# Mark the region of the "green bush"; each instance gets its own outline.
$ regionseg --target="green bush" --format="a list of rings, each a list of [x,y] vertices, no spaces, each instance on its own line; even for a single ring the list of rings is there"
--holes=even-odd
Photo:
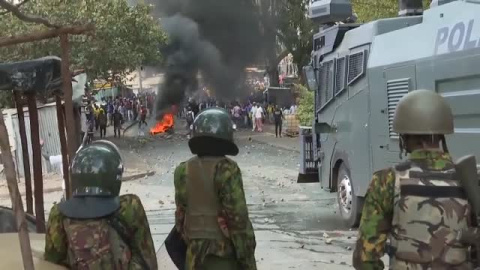
[[[296,85],[296,86],[299,90],[300,94],[300,98],[298,106],[297,115],[297,117],[300,123],[300,125],[305,126],[312,126],[312,124],[314,120],[314,93],[313,91],[309,91],[305,86],[301,85]]]

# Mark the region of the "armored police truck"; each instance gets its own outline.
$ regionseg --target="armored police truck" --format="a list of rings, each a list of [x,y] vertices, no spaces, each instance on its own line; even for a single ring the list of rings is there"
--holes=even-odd
[[[341,216],[348,226],[358,225],[363,203],[373,172],[393,165],[401,161],[398,135],[392,131],[392,122],[397,102],[406,94],[417,89],[426,89],[440,93],[451,105],[455,119],[455,134],[447,137],[450,151],[454,158],[473,153],[480,161],[480,0],[434,0],[428,10],[422,11],[422,1],[400,0],[399,17],[378,20],[361,25],[345,21],[353,15],[349,0],[321,0],[312,2],[309,11],[311,19],[323,26],[315,36],[311,64],[303,69],[310,89],[315,91],[315,117],[312,134],[312,157],[303,152],[304,157],[309,160],[316,177],[313,181],[320,182],[322,187],[337,194]]]

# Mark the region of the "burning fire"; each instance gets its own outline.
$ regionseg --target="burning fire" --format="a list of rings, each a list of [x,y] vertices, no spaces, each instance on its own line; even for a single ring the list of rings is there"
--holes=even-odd
[[[165,113],[161,121],[158,122],[155,126],[156,127],[151,128],[150,133],[153,135],[166,132],[167,131],[174,126],[174,115],[169,113]]]

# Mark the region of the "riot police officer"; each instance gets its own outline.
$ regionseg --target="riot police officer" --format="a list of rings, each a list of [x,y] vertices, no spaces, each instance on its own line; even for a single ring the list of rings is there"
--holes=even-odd
[[[458,240],[458,232],[469,228],[471,212],[468,201],[456,173],[455,166],[449,153],[444,135],[453,133],[454,129],[452,110],[443,97],[433,91],[425,90],[415,90],[403,97],[399,102],[394,115],[393,130],[399,134],[400,151],[408,153],[408,159],[394,167],[375,172],[365,199],[359,231],[359,235],[353,257],[354,269],[384,269],[381,258],[386,251],[390,255],[390,269],[471,269],[468,254],[468,247]],[[385,245],[388,238],[390,242],[386,250]]]
[[[131,194],[119,196],[123,171],[123,162],[118,149],[112,142],[101,140],[92,143],[80,149],[73,160],[71,167],[71,174],[72,198],[66,201],[53,206],[50,213],[47,228],[45,252],[44,257],[51,262],[64,265],[74,269],[157,269],[157,264],[153,242],[145,212],[140,200],[137,196]]]
[[[233,140],[233,124],[227,112],[219,108],[210,108],[201,112],[195,119],[193,126],[193,136],[189,141],[189,146],[194,157],[180,164],[176,169],[174,175],[176,206],[176,227],[187,245],[186,270],[203,269],[208,270],[217,269],[221,270],[226,269],[233,270],[238,269],[247,270],[256,269],[256,263],[254,253],[256,244],[253,228],[249,218],[243,186],[241,172],[236,162],[226,157],[226,155],[236,156],[239,151]]]

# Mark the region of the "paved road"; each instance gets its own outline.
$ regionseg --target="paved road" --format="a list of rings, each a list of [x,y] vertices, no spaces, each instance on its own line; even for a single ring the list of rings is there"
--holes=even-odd
[[[240,131],[235,135],[240,149],[240,154],[232,159],[237,161],[242,171],[249,210],[256,233],[257,244],[256,255],[259,269],[351,269],[351,253],[357,232],[344,228],[337,213],[337,207],[334,194],[322,191],[319,184],[297,184],[296,181],[299,164],[298,160],[299,156],[298,152],[273,146],[279,141],[268,144],[268,139],[275,140],[270,134],[253,134],[247,131]],[[137,181],[124,183],[122,191],[126,193],[135,193],[140,196],[147,211],[156,247],[160,249],[166,236],[173,226],[174,218],[174,203],[173,170],[178,163],[188,159],[191,155],[188,148],[186,136],[182,135],[183,129],[176,126],[177,133],[172,137],[156,136],[139,136],[135,127],[126,132],[126,138],[114,141],[125,151],[138,155],[138,160],[157,171],[156,175]],[[161,249],[160,257],[166,261],[167,255]],[[259,136],[265,140],[261,143],[255,141]],[[160,269],[172,269],[163,265]]]

